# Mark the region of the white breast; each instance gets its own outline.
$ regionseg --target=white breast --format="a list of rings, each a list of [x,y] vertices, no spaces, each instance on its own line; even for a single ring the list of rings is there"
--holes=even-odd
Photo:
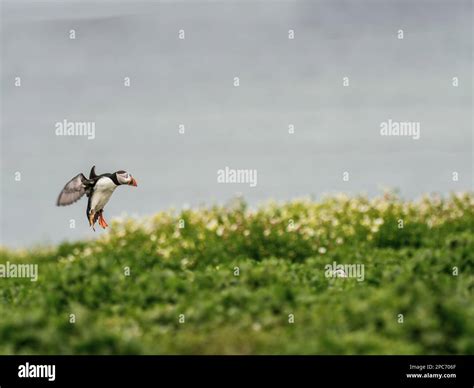
[[[94,191],[92,195],[91,204],[91,209],[95,212],[102,210],[109,200],[112,194],[117,187],[111,179],[107,177],[103,177],[99,179],[94,187]]]

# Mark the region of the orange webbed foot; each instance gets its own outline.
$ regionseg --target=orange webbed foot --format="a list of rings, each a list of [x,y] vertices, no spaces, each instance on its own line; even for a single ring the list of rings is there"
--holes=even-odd
[[[99,216],[99,217],[98,221],[100,226],[104,229],[105,229],[109,226],[108,225],[104,218],[102,214],[102,211]]]

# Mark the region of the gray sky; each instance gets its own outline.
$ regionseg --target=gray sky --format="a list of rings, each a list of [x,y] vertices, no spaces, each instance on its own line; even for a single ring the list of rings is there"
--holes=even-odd
[[[105,211],[106,220],[122,214],[147,215],[175,206],[224,203],[240,192],[253,205],[272,198],[282,200],[337,191],[375,195],[385,186],[399,188],[403,197],[412,198],[426,192],[445,192],[473,189],[472,140],[472,3],[468,1],[361,1],[157,2],[2,2],[2,21],[1,242],[11,247],[95,236],[88,229],[85,215],[86,199],[65,209],[53,206],[64,183],[79,172],[87,173],[94,163],[99,173],[125,169],[137,177],[139,188],[118,187]],[[421,123],[421,139],[380,136],[380,123],[389,119]],[[226,167],[258,170],[258,186],[216,183],[217,170]],[[55,123],[63,120],[96,122],[95,138],[55,136]],[[131,88],[123,87],[123,77],[131,77]],[[350,172],[350,182],[342,182],[342,172]],[[459,171],[460,181],[452,182],[452,171]],[[178,134],[178,124],[185,124],[186,135]],[[186,40],[178,40],[178,30],[185,30]],[[288,40],[288,29],[295,30],[295,39]],[[397,30],[404,29],[404,40],[397,39]],[[459,87],[452,87],[452,77],[459,77]],[[76,229],[69,229],[69,219],[76,219]],[[76,40],[69,39],[69,30],[76,30]],[[295,125],[295,134],[288,134],[288,124]],[[14,180],[17,170],[23,175],[20,183]],[[235,76],[240,77],[240,87],[232,85]],[[21,87],[14,86],[16,76],[21,76]],[[344,76],[349,77],[350,87],[343,87]]]

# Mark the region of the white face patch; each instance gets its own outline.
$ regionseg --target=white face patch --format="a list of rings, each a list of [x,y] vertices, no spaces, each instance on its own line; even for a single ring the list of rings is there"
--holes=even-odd
[[[120,184],[128,184],[130,183],[132,178],[131,177],[129,173],[125,172],[120,172],[122,173],[116,173],[117,179]]]

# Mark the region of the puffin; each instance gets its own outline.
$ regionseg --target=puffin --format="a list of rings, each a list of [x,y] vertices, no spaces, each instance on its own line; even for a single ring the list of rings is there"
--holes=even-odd
[[[86,214],[90,226],[95,232],[95,225],[97,221],[104,230],[109,226],[103,216],[103,211],[111,196],[117,187],[122,185],[137,186],[137,181],[128,172],[121,170],[112,173],[96,174],[95,170],[95,166],[93,166],[87,179],[84,174],[80,173],[67,182],[58,197],[56,206],[67,206],[76,202],[85,195],[88,197]]]

